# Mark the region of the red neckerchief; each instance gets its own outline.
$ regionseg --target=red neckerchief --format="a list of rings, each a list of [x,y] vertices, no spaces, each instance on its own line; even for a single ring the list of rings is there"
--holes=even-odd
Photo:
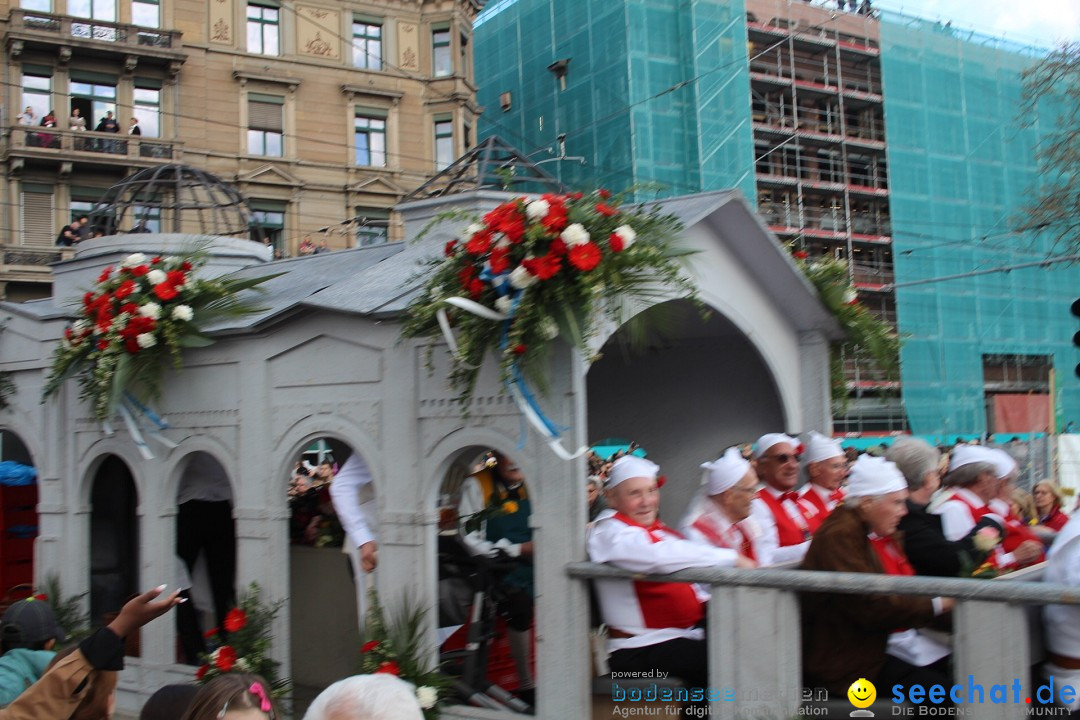
[[[734,523],[729,526],[728,532],[734,531],[739,534],[738,548],[732,547],[732,539],[723,533],[717,531],[715,525],[709,521],[708,513],[703,513],[691,526],[703,535],[714,546],[737,550],[740,554],[749,559],[756,561],[751,539],[739,523]]]
[[[663,539],[662,535],[656,534],[662,531],[680,539],[684,539],[682,535],[675,530],[665,525],[658,519],[648,526],[643,525],[632,519],[628,516],[620,512],[616,512],[614,517],[628,525],[642,528],[647,532],[652,542],[655,543]]]
[[[911,576],[915,574],[914,570],[902,550],[891,537],[880,537],[873,533],[869,533],[868,538],[883,567],[884,572],[889,575]]]

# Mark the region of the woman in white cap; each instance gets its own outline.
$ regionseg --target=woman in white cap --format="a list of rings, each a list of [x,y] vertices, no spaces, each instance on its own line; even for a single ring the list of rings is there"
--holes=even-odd
[[[858,678],[865,678],[880,688],[899,684],[950,685],[949,675],[942,666],[950,649],[910,629],[930,625],[938,615],[952,610],[953,599],[877,594],[806,593],[802,595],[804,686],[821,687],[843,694]],[[887,460],[863,455],[853,464],[847,486],[845,503],[831,513],[814,536],[801,568],[809,570],[911,575],[915,574],[894,534],[907,509],[908,483],[896,466]]]
[[[816,512],[809,518],[810,531],[814,533],[828,515],[845,498],[841,486],[848,474],[848,465],[844,451],[838,441],[811,430],[808,436],[803,460],[808,482],[800,491],[800,498],[804,505],[811,505]]]
[[[620,579],[596,579],[594,584],[603,620],[608,626],[609,665],[613,672],[662,671],[681,680],[689,687],[706,688],[708,683],[706,640],[703,627],[708,590],[698,585],[686,583],[658,583]],[[592,562],[605,563],[637,573],[665,574],[692,567],[753,567],[732,549],[710,547],[691,542],[659,520],[658,466],[645,458],[628,455],[620,458],[612,465],[605,492],[609,508],[600,513],[587,535],[587,551]]]
[[[719,459],[700,465],[704,472],[704,485],[680,525],[680,529],[689,540],[714,546],[736,550],[741,556],[756,563],[757,554],[754,545],[757,534],[749,518],[751,503],[758,480],[750,462],[743,458],[738,447],[730,447]]]

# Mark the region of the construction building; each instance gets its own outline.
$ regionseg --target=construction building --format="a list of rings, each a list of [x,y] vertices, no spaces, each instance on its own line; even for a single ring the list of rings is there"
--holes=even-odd
[[[1080,381],[1072,372],[1076,271],[1061,263],[1032,264],[1058,253],[1046,237],[1009,231],[1028,191],[1039,183],[1036,146],[1052,128],[1054,109],[1044,107],[1027,127],[1020,122],[1021,75],[1040,52],[930,21],[880,13],[864,3],[857,12],[801,0],[699,0],[676,4],[623,0],[503,0],[487,5],[474,28],[482,137],[496,133],[568,185],[620,188],[659,182],[661,196],[737,187],[756,205],[763,222],[795,250],[846,260],[860,301],[897,328],[903,339],[900,389],[856,358],[845,359],[850,401],[848,412],[833,419],[837,434],[873,437],[911,431],[946,443],[959,436],[1040,434],[1080,416]],[[985,271],[1028,264],[1007,274]]]
[[[138,171],[175,163],[196,167],[228,182],[247,200],[260,232],[279,256],[296,255],[304,235],[331,250],[402,239],[402,231],[389,208],[470,147],[477,111],[471,59],[471,24],[481,4],[478,0],[353,1],[203,0],[6,0],[0,3],[0,27],[6,51],[4,121],[8,126],[0,150],[0,229],[0,295],[12,301],[49,295],[50,264],[67,251],[54,245],[63,227],[91,210],[110,186]],[[130,227],[120,221],[117,231],[233,232],[181,224],[168,196],[148,197]],[[131,134],[132,118],[136,118],[140,134]],[[56,122],[41,125],[50,111]]]

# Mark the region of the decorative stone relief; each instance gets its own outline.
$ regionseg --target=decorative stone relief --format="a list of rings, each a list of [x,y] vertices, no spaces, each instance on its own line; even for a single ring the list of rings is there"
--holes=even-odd
[[[209,33],[210,41],[217,44],[231,45],[235,41],[232,32],[233,10],[233,4],[231,0],[213,0],[209,5]]]
[[[399,50],[398,65],[401,69],[417,71],[420,69],[419,60],[418,26],[412,23],[398,22],[398,46]]]
[[[296,46],[301,54],[314,56],[326,59],[339,60],[341,56],[340,42],[338,38],[338,31],[341,22],[340,12],[321,8],[297,6],[297,39]]]

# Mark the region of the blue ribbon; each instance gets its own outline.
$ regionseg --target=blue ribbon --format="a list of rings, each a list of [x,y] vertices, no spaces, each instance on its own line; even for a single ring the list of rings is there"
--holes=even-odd
[[[159,429],[169,429],[171,426],[166,420],[158,416],[153,410],[142,403],[130,392],[125,391],[123,400],[141,415],[145,417]]]

